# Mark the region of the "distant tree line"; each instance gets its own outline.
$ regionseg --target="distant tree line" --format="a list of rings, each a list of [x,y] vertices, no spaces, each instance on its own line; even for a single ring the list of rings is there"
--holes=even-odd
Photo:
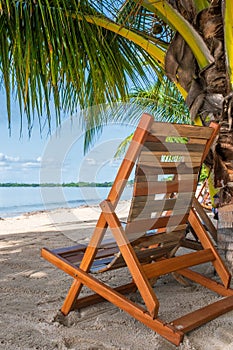
[[[0,187],[111,187],[113,183],[114,182],[105,182],[101,183],[89,182],[80,182],[74,183],[76,182],[64,183],[19,183],[15,182],[17,183],[0,183]],[[134,182],[131,180],[127,183],[131,184]]]

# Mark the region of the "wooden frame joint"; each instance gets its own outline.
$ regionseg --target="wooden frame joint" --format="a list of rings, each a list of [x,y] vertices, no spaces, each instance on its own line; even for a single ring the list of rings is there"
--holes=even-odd
[[[114,208],[110,201],[109,200],[105,200],[101,202],[100,205],[99,205],[103,213],[107,213],[110,214],[114,212]]]

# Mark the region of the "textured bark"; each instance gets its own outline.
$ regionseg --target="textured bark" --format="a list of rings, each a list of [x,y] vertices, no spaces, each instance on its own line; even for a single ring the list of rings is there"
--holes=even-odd
[[[214,120],[221,125],[218,139],[207,157],[205,161],[209,167],[213,168],[214,172],[215,187],[219,187],[219,217],[218,240],[218,248],[227,262],[230,268],[233,272],[233,204],[227,205],[233,202],[233,126],[232,118],[233,111],[233,93],[230,89],[229,81],[227,71],[224,47],[224,26],[222,14],[222,0],[212,0],[210,8],[199,13],[195,13],[192,0],[175,1],[170,0],[170,4],[176,8],[195,28],[203,38],[215,60],[213,64],[208,67],[203,71],[200,70],[192,53],[188,46],[180,36],[176,34],[171,44],[167,54],[165,68],[169,77],[173,81],[178,81],[185,88],[188,93],[186,101],[190,111],[191,118],[194,120],[197,115],[201,117],[204,124],[208,124],[209,120]]]
[[[185,88],[188,93],[186,101],[190,111],[191,118],[194,120],[197,115],[201,117],[204,124],[208,124],[210,120],[218,121],[221,125],[219,137],[214,147],[208,156],[206,161],[208,165],[214,168],[215,178],[215,186],[220,188],[220,205],[224,205],[231,202],[233,195],[233,187],[230,186],[233,181],[233,129],[232,116],[233,94],[230,90],[226,66],[224,46],[224,26],[222,14],[222,0],[211,1],[211,7],[196,14],[192,0],[187,0],[179,1],[169,0],[170,4],[176,8],[193,26],[203,38],[215,60],[212,64],[203,71],[200,70],[192,53],[187,44],[179,34],[176,34],[171,44],[166,57],[165,68],[169,78],[173,81],[177,81]]]
[[[166,75],[173,81],[178,81],[185,90],[188,91],[196,71],[196,61],[194,56],[191,50],[180,34],[177,32],[170,46],[165,59],[165,65]]]
[[[218,234],[217,232],[218,238],[218,247],[219,251],[223,256],[228,263],[229,267],[233,272],[233,204],[222,207],[222,208],[219,209],[219,221]]]

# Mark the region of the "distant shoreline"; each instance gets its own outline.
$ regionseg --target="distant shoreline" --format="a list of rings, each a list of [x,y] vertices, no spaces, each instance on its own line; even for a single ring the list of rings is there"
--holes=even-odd
[[[94,183],[95,182],[80,182],[74,183],[76,182],[72,182],[68,183],[23,183],[0,183],[0,187],[111,187],[113,184],[113,182]],[[133,181],[131,180],[127,182],[129,183],[127,184],[132,185],[133,183]]]
[[[70,183],[40,183],[42,184],[36,183],[0,183],[0,187],[110,187],[112,186],[112,182],[97,183],[81,182],[76,183],[72,182]]]

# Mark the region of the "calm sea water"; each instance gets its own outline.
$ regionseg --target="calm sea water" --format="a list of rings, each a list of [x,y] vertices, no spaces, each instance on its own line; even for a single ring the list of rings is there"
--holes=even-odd
[[[35,211],[48,210],[64,207],[76,207],[84,205],[91,205],[98,204],[107,197],[110,188],[100,187],[96,188],[92,187],[75,188],[63,187],[49,187],[45,188],[33,187],[0,187],[0,217],[11,217],[26,213]],[[121,199],[127,199],[131,198],[132,188],[126,187]]]

